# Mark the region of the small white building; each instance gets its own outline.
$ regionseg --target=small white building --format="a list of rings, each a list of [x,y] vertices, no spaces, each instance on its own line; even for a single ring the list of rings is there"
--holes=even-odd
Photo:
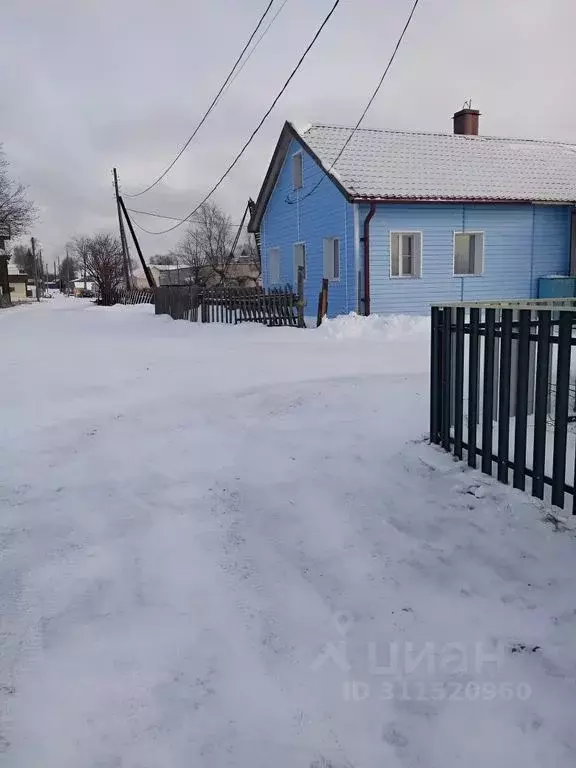
[[[70,288],[75,295],[79,295],[82,291],[86,290],[92,292],[90,293],[96,294],[97,290],[97,285],[94,281],[81,279],[77,279],[69,283]]]
[[[19,269],[15,263],[8,262],[8,276],[11,299],[13,301],[19,301],[26,300],[27,296],[28,276]]]

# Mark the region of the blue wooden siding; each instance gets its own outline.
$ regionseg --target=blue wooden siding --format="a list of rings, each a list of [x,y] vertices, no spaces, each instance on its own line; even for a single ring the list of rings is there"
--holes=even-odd
[[[534,226],[534,254],[532,276],[532,296],[538,296],[539,287],[538,282],[540,277],[550,275],[568,275],[570,270],[571,226],[572,207],[563,206],[534,206],[535,213]]]
[[[268,249],[276,247],[280,248],[280,279],[282,284],[289,283],[296,285],[294,270],[293,247],[295,243],[305,243],[307,267],[305,286],[305,295],[307,302],[306,315],[315,315],[323,273],[323,238],[336,237],[340,239],[340,279],[329,283],[329,315],[333,316],[357,309],[357,287],[355,261],[353,207],[327,177],[311,196],[305,197],[322,176],[323,172],[314,160],[305,152],[297,141],[293,139],[261,223],[261,246],[263,262],[263,279],[265,287],[270,287],[270,278],[268,266]],[[292,188],[292,157],[294,153],[303,150],[303,188],[295,192]]]
[[[569,266],[571,208],[567,206],[488,204],[465,205],[457,204],[380,204],[372,221],[370,231],[371,273],[371,310],[375,313],[427,313],[431,302],[534,297],[538,296],[538,278],[548,274],[568,274]],[[390,278],[390,231],[422,231],[422,278]],[[484,270],[481,276],[453,277],[453,235],[455,231],[484,231]],[[361,224],[369,209],[363,205],[360,212]]]

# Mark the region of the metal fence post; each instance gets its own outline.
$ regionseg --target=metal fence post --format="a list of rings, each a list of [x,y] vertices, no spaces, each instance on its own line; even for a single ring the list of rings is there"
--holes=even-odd
[[[476,469],[477,461],[477,440],[479,393],[479,340],[480,310],[476,307],[472,307],[470,313],[469,369],[468,400],[468,465]]]
[[[440,444],[441,406],[441,361],[440,357],[441,349],[441,311],[439,307],[433,306],[431,310],[431,336],[430,359],[430,441],[436,444]]]
[[[454,362],[454,453],[461,460],[463,456],[463,411],[464,389],[464,342],[465,320],[465,311],[463,307],[457,307],[456,313],[455,353]]]
[[[546,443],[546,424],[548,408],[547,402],[548,396],[550,360],[551,311],[540,311],[538,321],[538,333],[535,392],[535,411],[533,445],[533,467],[532,494],[540,499],[544,499],[544,486]]]
[[[515,413],[514,457],[513,486],[521,490],[525,490],[527,426],[528,394],[529,355],[530,338],[530,310],[522,309],[519,314],[518,333],[518,346]]]
[[[556,394],[552,487],[552,504],[564,508],[564,493],[567,446],[567,427],[569,392],[570,359],[571,353],[572,319],[572,312],[560,312],[558,340]]]
[[[508,474],[510,419],[510,389],[511,367],[512,325],[512,309],[504,309],[501,314],[500,335],[499,389],[498,406],[498,467],[497,474],[499,482],[508,483]]]
[[[452,382],[451,343],[452,339],[451,326],[451,315],[452,311],[451,307],[444,307],[442,311],[442,392],[442,414],[441,435],[442,445],[446,451],[450,451],[451,445],[451,403],[452,397],[451,386]]]
[[[484,347],[483,398],[482,431],[482,460],[481,464],[482,470],[485,474],[492,475],[493,425],[494,391],[494,350],[495,328],[495,309],[487,308],[485,312]]]

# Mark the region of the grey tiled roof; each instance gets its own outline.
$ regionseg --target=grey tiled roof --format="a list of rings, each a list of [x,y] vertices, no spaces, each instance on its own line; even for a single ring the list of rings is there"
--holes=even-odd
[[[576,145],[536,140],[522,140],[487,137],[361,129],[356,133],[334,169],[334,176],[352,196],[386,198],[507,200],[530,201],[567,202],[576,201]],[[353,129],[323,125],[313,125],[300,135],[328,170]]]

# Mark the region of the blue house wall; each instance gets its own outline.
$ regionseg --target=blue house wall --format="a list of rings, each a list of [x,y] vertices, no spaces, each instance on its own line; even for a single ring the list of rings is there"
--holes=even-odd
[[[538,278],[552,274],[569,274],[572,207],[523,204],[468,204],[444,203],[409,204],[379,203],[370,225],[370,257],[371,311],[375,313],[400,313],[427,314],[432,302],[538,297]],[[271,288],[268,255],[270,248],[280,248],[280,283],[296,285],[293,250],[295,243],[306,244],[306,314],[314,316],[323,274],[323,239],[329,237],[340,238],[340,278],[329,285],[329,316],[358,310],[358,272],[363,266],[363,248],[360,238],[369,206],[349,203],[335,184],[327,176],[311,196],[310,191],[324,175],[323,171],[297,140],[293,138],[263,216],[260,228],[264,286]],[[390,278],[390,235],[391,231],[422,232],[422,272],[420,278]],[[453,275],[453,232],[484,232],[483,275],[462,277]],[[292,156],[299,151],[303,154],[303,189],[292,190]]]
[[[370,225],[371,311],[375,313],[427,313],[432,302],[522,298],[538,297],[538,278],[551,274],[569,274],[571,206],[492,204],[380,204]],[[390,235],[391,231],[418,231],[422,233],[422,272],[420,278],[390,278]],[[453,232],[484,232],[483,275],[453,276]],[[361,205],[360,220],[364,219],[370,207]]]
[[[272,248],[280,248],[281,258],[281,284],[296,284],[293,253],[294,243],[306,243],[306,278],[305,283],[306,315],[315,315],[323,274],[323,238],[335,237],[340,239],[340,278],[329,283],[329,315],[333,316],[356,309],[357,302],[354,239],[354,208],[330,179],[326,178],[311,196],[306,196],[325,173],[297,141],[293,140],[287,152],[285,160],[262,220],[260,232],[263,261],[263,281],[266,288],[271,287],[268,263],[268,251]],[[292,155],[302,150],[303,158],[303,189],[292,190]]]

